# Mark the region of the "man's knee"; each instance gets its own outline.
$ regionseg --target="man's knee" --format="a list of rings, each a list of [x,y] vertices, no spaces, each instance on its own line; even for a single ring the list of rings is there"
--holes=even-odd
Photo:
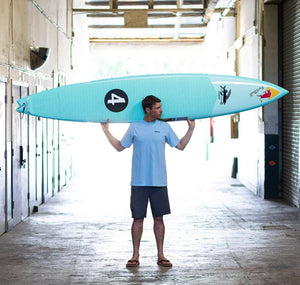
[[[153,217],[154,221],[154,223],[163,223],[163,217],[162,216],[160,217]]]
[[[138,225],[139,224],[143,224],[144,218],[134,218],[133,221],[134,224]]]

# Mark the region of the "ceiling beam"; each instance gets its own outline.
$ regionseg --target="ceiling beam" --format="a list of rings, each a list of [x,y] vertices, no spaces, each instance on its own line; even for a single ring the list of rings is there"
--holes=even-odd
[[[164,1],[156,0],[145,0],[141,1],[135,0],[128,1],[120,0],[122,1],[118,1],[118,6],[149,6],[149,2],[153,2],[153,6],[162,5],[166,6],[170,5],[174,5],[175,7],[178,3],[178,0],[162,0]],[[111,0],[106,0],[108,1],[100,1],[94,2],[96,1],[90,2],[85,2],[85,5],[90,6],[109,6],[109,4]],[[203,6],[199,1],[191,0],[187,0],[183,2],[182,5],[197,5],[201,7],[203,7]]]
[[[112,9],[117,9],[118,7],[118,0],[109,0],[109,8]]]
[[[154,0],[148,0],[148,7],[149,9],[153,9],[154,7]]]
[[[175,13],[180,12],[184,13],[189,12],[193,12],[204,13],[205,11],[204,9],[200,8],[179,8],[181,9],[175,8],[166,8],[158,9],[160,8],[150,9],[128,9],[130,8],[123,9],[117,8],[119,9],[99,9],[79,8],[73,8],[73,13],[78,14],[82,14],[87,13],[85,14],[98,13],[103,13],[107,12],[114,13],[119,12],[134,11],[138,11],[157,12],[171,12]],[[220,13],[221,12],[225,9],[220,9]]]
[[[129,28],[127,27],[123,25],[103,25],[105,24],[98,25],[94,24],[96,25],[89,25],[88,28],[95,29],[118,29]],[[175,24],[158,24],[156,25],[148,25],[147,27],[143,27],[143,28],[148,29],[154,29],[158,28],[162,29],[167,28],[174,28],[175,26]],[[181,24],[180,27],[183,28],[199,28],[204,27],[207,25],[203,24]],[[130,28],[132,27],[128,27]]]
[[[176,39],[175,39],[171,37],[163,37],[143,38],[100,38],[92,37],[94,38],[89,38],[89,42],[92,43],[113,43],[111,42],[118,43],[133,43],[137,42],[158,43],[173,43],[171,42],[178,43],[199,42],[204,42],[206,38],[202,37],[183,37]]]
[[[116,14],[108,13],[97,13],[87,14],[87,17],[96,18],[108,18],[123,17],[125,13],[121,12]],[[148,12],[148,18],[167,18],[176,17],[176,13],[171,13],[173,12],[167,13],[168,12],[160,13],[152,12]],[[202,13],[194,12],[188,12],[186,13],[181,13],[181,16],[182,18],[187,17],[202,17],[203,15]]]
[[[218,4],[219,0],[210,0],[208,4],[207,8],[205,12],[204,19],[203,18],[204,23],[208,23],[209,20],[211,16],[214,12],[217,4]]]

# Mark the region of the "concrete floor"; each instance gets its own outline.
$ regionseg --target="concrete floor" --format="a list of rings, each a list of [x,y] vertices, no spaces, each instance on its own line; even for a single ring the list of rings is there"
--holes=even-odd
[[[14,228],[11,232],[5,234],[0,237],[0,284],[187,284],[300,284],[300,229],[298,221],[298,210],[279,201],[265,201],[255,196],[237,181],[232,179],[207,181],[200,187],[187,187],[183,189],[178,185],[169,185],[172,214],[165,217],[166,230],[165,245],[165,254],[173,264],[172,268],[161,268],[156,263],[156,248],[152,228],[152,218],[146,218],[141,248],[140,267],[128,270],[125,266],[126,262],[131,256],[131,242],[130,231],[131,221],[129,209],[129,187],[116,192],[109,187],[102,189],[95,181],[85,178],[74,178],[69,185],[46,204],[39,207],[39,211]],[[114,204],[115,199],[120,203]]]

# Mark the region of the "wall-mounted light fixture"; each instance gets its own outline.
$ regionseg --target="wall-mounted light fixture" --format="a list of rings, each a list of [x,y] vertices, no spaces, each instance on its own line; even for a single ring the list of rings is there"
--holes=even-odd
[[[32,70],[36,70],[44,65],[49,57],[51,48],[41,47],[30,47],[30,67]]]

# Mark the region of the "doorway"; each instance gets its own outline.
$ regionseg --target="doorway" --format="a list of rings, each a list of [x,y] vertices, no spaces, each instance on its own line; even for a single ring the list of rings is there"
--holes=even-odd
[[[0,235],[5,232],[6,226],[6,215],[5,211],[6,199],[6,161],[5,157],[6,139],[6,133],[5,129],[6,125],[6,110],[5,106],[6,90],[6,83],[0,81]]]
[[[16,110],[18,106],[17,101],[18,100],[23,97],[28,96],[28,86],[23,86],[13,83],[12,86],[12,95],[13,101],[11,113],[12,119],[12,132],[11,155],[11,187],[7,188],[7,214],[8,230],[20,222],[29,215],[29,198],[28,157],[28,116],[17,112]]]

